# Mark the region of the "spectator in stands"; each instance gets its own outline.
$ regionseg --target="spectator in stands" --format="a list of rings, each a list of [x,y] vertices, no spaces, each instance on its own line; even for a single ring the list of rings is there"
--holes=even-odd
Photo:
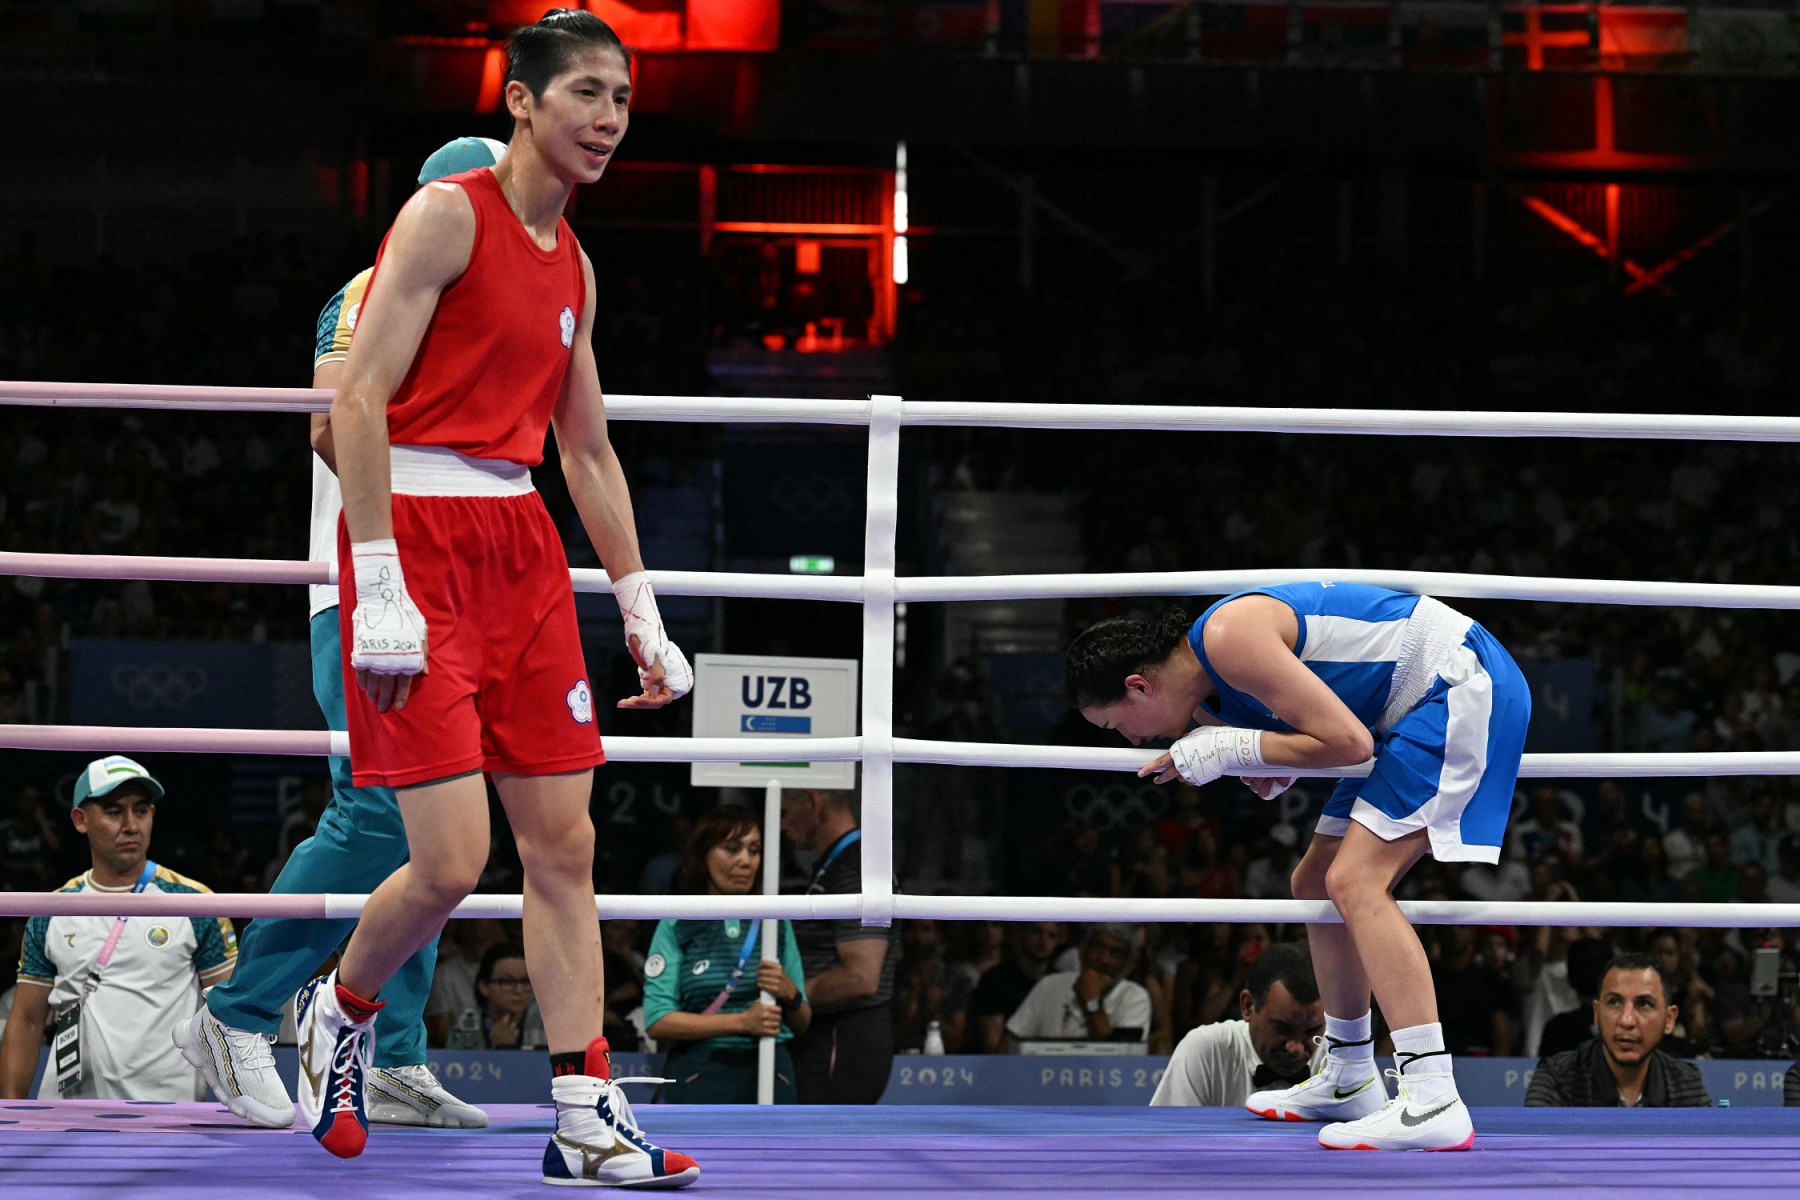
[[[798,1075],[789,1044],[809,1027],[812,1015],[803,986],[802,960],[793,922],[778,922],[777,962],[763,959],[762,921],[730,919],[664,919],[658,923],[643,967],[645,1032],[668,1052],[662,1073],[673,1080],[660,1095],[665,1101],[687,1103],[753,1103],[758,1096],[758,1039],[775,1037],[775,1102],[795,1103]],[[697,821],[675,884],[683,894],[746,895],[760,887],[763,864],[763,836],[758,813],[740,804],[720,804]],[[773,1005],[760,999],[763,991],[775,998]]]
[[[1513,1035],[1518,1021],[1518,1000],[1504,972],[1511,959],[1505,938],[1497,932],[1470,925],[1443,926],[1435,940],[1440,950],[1432,963],[1432,976],[1438,996],[1446,1048],[1453,1055],[1505,1055],[1511,1052]]]
[[[1581,938],[1570,945],[1567,954],[1567,978],[1579,1001],[1575,1008],[1552,1017],[1545,1025],[1538,1048],[1541,1057],[1548,1058],[1567,1050],[1573,1050],[1596,1033],[1593,1012],[1604,973],[1614,956],[1614,950],[1608,941],[1598,938]],[[1672,1031],[1664,1044],[1674,1041]]]
[[[1768,881],[1768,896],[1771,903],[1800,903],[1800,835],[1789,833],[1781,838],[1778,847],[1777,868]]]
[[[1089,925],[1081,946],[1079,971],[1045,974],[1005,1023],[1014,1045],[1020,1041],[1054,1039],[1145,1041],[1151,1029],[1152,1003],[1146,988],[1124,977],[1142,945],[1138,928],[1120,922]]]
[[[1694,711],[1684,704],[1675,678],[1662,676],[1652,686],[1648,703],[1640,710],[1637,733],[1638,749],[1656,752],[1673,752],[1687,750],[1698,719]]]
[[[435,1048],[478,1049],[485,1044],[480,1003],[476,989],[476,979],[486,947],[498,941],[517,941],[517,936],[483,939],[482,927],[494,923],[485,920],[460,919],[447,922],[440,944],[424,1014],[428,1045]]]
[[[1653,833],[1644,833],[1639,840],[1635,860],[1626,867],[1627,872],[1620,880],[1620,899],[1634,903],[1670,903],[1678,899],[1680,889],[1670,872],[1665,838]]]
[[[1238,995],[1247,980],[1247,970],[1254,960],[1245,958],[1250,927],[1225,923],[1208,923],[1187,926],[1187,953],[1176,969],[1172,1018],[1174,1031],[1178,1033],[1226,1019],[1237,1010]]]
[[[1698,931],[1664,929],[1654,932],[1649,940],[1648,951],[1657,961],[1666,987],[1670,1005],[1678,1012],[1673,1032],[1664,1040],[1669,1053],[1682,1058],[1698,1056],[1711,1045],[1710,1015],[1715,991],[1698,971],[1700,961]]]
[[[1202,1026],[1188,1033],[1177,1047],[1151,1101],[1152,1106],[1242,1106],[1253,1092],[1298,1084],[1310,1075],[1324,1031],[1323,1007],[1305,943],[1277,943],[1260,953],[1239,996],[1240,1018]]]
[[[1711,831],[1712,824],[1709,806],[1704,793],[1696,791],[1685,794],[1681,801],[1679,823],[1665,834],[1662,840],[1669,877],[1678,881],[1684,879],[1704,861],[1707,836]]]
[[[1772,789],[1763,789],[1754,794],[1751,803],[1751,818],[1749,823],[1739,826],[1731,836],[1729,855],[1730,860],[1739,864],[1756,863],[1772,873],[1778,868],[1780,844],[1784,836],[1777,796]]]
[[[1736,898],[1739,886],[1738,869],[1731,859],[1728,839],[1722,832],[1713,832],[1706,837],[1704,844],[1704,858],[1701,864],[1689,872],[1686,878],[1699,886],[1700,899],[1709,903],[1723,903]]]
[[[1056,922],[1029,922],[1010,926],[1006,934],[1011,951],[1007,958],[982,974],[970,999],[967,1042],[971,1052],[992,1054],[1006,1051],[1006,1021],[1045,975],[1063,940],[1063,926]]]
[[[948,975],[940,925],[933,919],[905,919],[900,922],[900,959],[895,982],[893,1005],[894,1046],[898,1052],[919,1052],[925,1047],[929,1024],[937,1021],[945,1047],[960,1045],[960,1027],[952,1032],[944,1023],[948,1010]]]
[[[1666,985],[1656,960],[1640,953],[1616,956],[1607,966],[1593,1010],[1598,1035],[1577,1048],[1540,1060],[1525,1101],[1528,1106],[1600,1107],[1703,1107],[1712,1103],[1696,1066],[1677,1060],[1659,1048],[1673,1028],[1677,1014],[1668,1003]]]
[[[1530,789],[1530,815],[1512,827],[1508,837],[1508,857],[1527,862],[1537,862],[1553,857],[1568,866],[1579,866],[1583,857],[1583,838],[1581,829],[1569,816],[1571,795],[1551,784],[1539,783]]]
[[[629,918],[601,921],[600,928],[606,990],[602,1024],[610,1048],[616,1051],[635,1051],[640,1045],[640,1029],[633,1019],[633,1013],[641,1018],[645,957],[636,948],[638,921]]]
[[[13,793],[11,815],[0,823],[0,890],[28,891],[45,890],[52,886],[56,856],[61,847],[61,836],[48,814],[41,789],[26,782]]]
[[[951,1053],[978,1052],[980,1048],[974,1022],[971,1015],[973,994],[986,972],[1006,961],[1008,956],[1008,923],[997,921],[963,921],[951,924],[945,957],[947,978],[945,1002],[944,1034],[946,1050]],[[1016,1006],[1016,1000],[1007,1011]]]
[[[1146,1038],[1148,1054],[1165,1055],[1171,1051],[1173,1044],[1172,1018],[1173,980],[1155,953],[1151,940],[1153,926],[1139,925],[1138,930],[1138,950],[1124,978],[1142,986],[1150,997],[1152,1017]]]
[[[482,1044],[489,1049],[542,1049],[548,1047],[545,1031],[535,1000],[522,945],[515,943],[495,943],[483,954],[476,976],[476,989],[480,998],[482,1017]]]

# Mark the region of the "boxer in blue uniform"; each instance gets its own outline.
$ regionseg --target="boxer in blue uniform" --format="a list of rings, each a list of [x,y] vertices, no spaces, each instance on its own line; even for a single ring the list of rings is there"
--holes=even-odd
[[[1175,738],[1170,749],[1139,771],[1161,783],[1179,777],[1198,787],[1231,773],[1268,799],[1293,782],[1277,769],[1351,767],[1372,759],[1368,776],[1339,782],[1292,881],[1296,899],[1331,899],[1344,923],[1309,925],[1308,934],[1326,1012],[1327,1054],[1319,1073],[1296,1087],[1253,1094],[1246,1107],[1268,1119],[1327,1121],[1318,1138],[1328,1148],[1451,1150],[1473,1145],[1473,1123],[1455,1088],[1424,948],[1391,894],[1396,884],[1426,852],[1445,862],[1497,862],[1531,711],[1528,685],[1506,650],[1474,620],[1433,599],[1357,584],[1305,583],[1270,587],[1226,597],[1193,622],[1177,609],[1155,623],[1116,618],[1090,627],[1071,644],[1065,665],[1069,700],[1092,725],[1117,731],[1133,744]],[[1398,1094],[1390,1099],[1373,1063],[1370,995],[1381,1003],[1396,1049]]]

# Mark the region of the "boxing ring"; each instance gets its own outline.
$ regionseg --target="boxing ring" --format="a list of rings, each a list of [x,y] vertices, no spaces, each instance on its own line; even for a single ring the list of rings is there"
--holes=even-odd
[[[895,763],[1136,771],[1154,751],[927,741],[893,734],[895,604],[1038,598],[1211,595],[1291,580],[1361,581],[1435,596],[1563,603],[1800,609],[1800,587],[1569,579],[1361,570],[1150,572],[1128,574],[900,577],[895,570],[900,431],[909,424],[1059,430],[1800,442],[1800,419],[909,402],[887,395],[852,401],[609,396],[612,420],[866,426],[870,437],[864,575],[823,577],[650,570],[661,595],[813,600],[862,605],[861,735],[783,743],[784,759],[862,762],[864,893],[832,896],[597,896],[600,917],[962,919],[1164,922],[1324,922],[1338,919],[1329,902],[925,896],[893,891]],[[1703,1187],[1788,1195],[1800,1184],[1800,1118],[1777,1109],[1635,1111],[1477,1109],[1475,1155],[1327,1154],[1302,1130],[1227,1110],[1023,1108],[731,1109],[661,1106],[641,1112],[654,1138],[702,1160],[701,1188],[737,1197],[957,1196],[1019,1191],[1058,1196],[1271,1195],[1323,1188],[1371,1191],[1399,1186],[1480,1196],[1547,1188],[1574,1195],[1686,1196]],[[307,1196],[344,1185],[380,1194],[541,1195],[534,1166],[551,1121],[548,1106],[501,1106],[485,1132],[378,1129],[362,1159],[329,1161],[302,1131],[251,1130],[214,1104],[0,1101],[0,1192],[9,1197],[108,1193]],[[1406,902],[1415,923],[1763,928],[1800,926],[1800,905]],[[347,735],[312,732],[0,725],[0,749],[305,755],[348,754]],[[297,584],[335,584],[334,563],[0,552],[0,575]],[[0,403],[44,406],[308,413],[329,407],[327,391],[0,382]],[[356,917],[363,895],[68,895],[0,892],[0,913]],[[1520,778],[1681,777],[1800,774],[1800,752],[1526,755]],[[612,762],[742,761],[767,756],[767,738],[609,738]],[[477,895],[464,902],[458,916],[519,917],[519,895]],[[577,591],[607,591],[603,571],[572,570]]]

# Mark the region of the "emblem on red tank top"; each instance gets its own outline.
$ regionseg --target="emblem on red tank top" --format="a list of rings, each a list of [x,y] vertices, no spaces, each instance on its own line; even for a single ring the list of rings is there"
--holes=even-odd
[[[574,315],[571,307],[565,305],[559,316],[559,322],[562,345],[566,348],[571,347],[576,324]]]
[[[586,680],[581,680],[566,694],[566,702],[575,721],[583,724],[592,723],[594,717],[591,693]]]

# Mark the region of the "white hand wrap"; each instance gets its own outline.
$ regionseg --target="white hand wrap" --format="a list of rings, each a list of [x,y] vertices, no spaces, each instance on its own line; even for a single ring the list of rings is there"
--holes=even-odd
[[[1263,731],[1225,726],[1206,726],[1187,734],[1172,745],[1169,752],[1175,769],[1182,779],[1195,786],[1201,786],[1244,769],[1266,766],[1259,750]]]
[[[663,668],[663,682],[679,699],[691,690],[694,680],[692,668],[678,647],[667,637],[650,582],[645,572],[636,572],[614,581],[612,587],[624,621],[624,632],[628,648],[634,634],[639,640],[638,677],[642,686],[649,687],[651,665],[660,661]]]
[[[351,619],[352,636],[351,661],[353,669],[388,675],[417,675],[424,671],[426,662],[426,623],[407,593],[395,540],[391,538],[352,544],[351,549],[357,602]]]
[[[1264,800],[1272,800],[1292,787],[1295,782],[1295,778],[1288,778],[1285,783],[1275,779],[1275,784],[1267,794],[1259,797]]]

